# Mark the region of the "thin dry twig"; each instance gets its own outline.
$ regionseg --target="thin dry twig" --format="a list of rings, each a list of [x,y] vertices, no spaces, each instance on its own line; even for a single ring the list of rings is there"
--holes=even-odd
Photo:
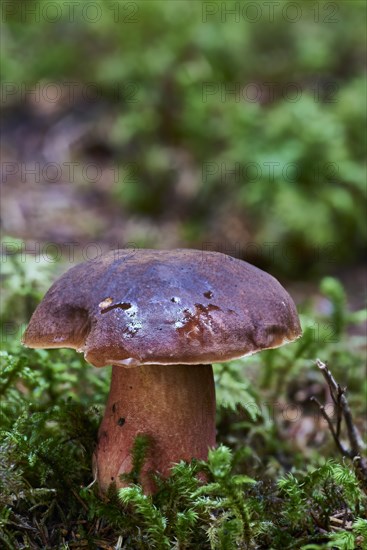
[[[325,363],[317,358],[316,364],[322,373],[329,389],[331,397],[336,408],[336,427],[327,413],[324,407],[315,396],[310,399],[317,404],[321,414],[327,423],[336,445],[341,454],[351,459],[356,469],[357,474],[364,489],[367,493],[367,462],[366,458],[362,456],[361,450],[365,448],[363,441],[353,421],[352,414],[347,400],[345,394],[347,388],[342,388],[336,381]],[[350,449],[346,448],[340,440],[341,430],[341,425],[343,418],[345,423],[350,447]]]
[[[327,423],[336,445],[341,454],[350,458],[352,458],[349,450],[343,445],[339,438],[338,430],[335,430],[334,426],[324,407],[316,397],[312,396],[309,401],[315,402],[318,406],[321,414]]]

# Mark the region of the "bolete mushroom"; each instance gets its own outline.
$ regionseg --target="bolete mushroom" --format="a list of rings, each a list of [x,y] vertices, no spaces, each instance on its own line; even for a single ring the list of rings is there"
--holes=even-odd
[[[97,259],[85,262],[70,269],[53,284],[34,313],[22,341],[31,348],[73,348],[84,353],[86,360],[97,367],[112,365],[111,387],[94,457],[99,485],[104,492],[112,481],[121,486],[120,474],[129,472],[131,468],[131,451],[136,435],[143,434],[150,436],[151,448],[142,473],[142,482],[146,493],[155,490],[148,472],[153,471],[167,476],[172,465],[181,460],[206,459],[210,448],[215,447],[215,392],[211,363],[228,361],[266,349],[278,347],[299,337],[301,332],[297,311],[290,296],[275,278],[248,263],[220,253],[195,250],[115,250]]]

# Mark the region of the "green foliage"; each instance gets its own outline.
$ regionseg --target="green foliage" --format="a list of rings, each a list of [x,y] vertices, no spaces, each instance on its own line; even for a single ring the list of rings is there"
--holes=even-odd
[[[365,193],[365,78],[363,60],[365,13],[363,3],[321,0],[313,5],[307,0],[298,0],[299,21],[291,22],[284,13],[285,3],[274,5],[274,21],[265,6],[260,6],[261,18],[255,22],[241,4],[184,0],[173,2],[154,0],[133,2],[119,6],[110,0],[94,2],[101,15],[95,19],[82,14],[82,4],[74,6],[73,17],[63,0],[55,0],[52,13],[60,14],[55,21],[31,13],[43,13],[46,2],[41,0],[19,0],[6,18],[1,53],[4,82],[12,84],[18,93],[10,94],[9,108],[23,99],[19,97],[24,86],[71,83],[79,90],[90,84],[97,89],[96,102],[86,100],[84,108],[93,112],[93,131],[96,141],[114,153],[113,161],[121,165],[111,193],[122,211],[159,221],[179,218],[177,233],[187,244],[200,248],[205,240],[225,246],[227,241],[243,243],[244,236],[256,246],[255,259],[263,265],[272,265],[272,270],[289,274],[323,273],[346,260],[357,260],[366,240],[363,205]],[[240,229],[227,234],[228,219],[233,219]],[[152,244],[151,232],[141,237],[142,245]],[[225,15],[222,9],[237,9],[237,15]],[[79,108],[78,100],[70,100],[71,108]],[[81,187],[87,184],[81,177],[75,183]],[[64,36],[66,28],[68,41],[54,39]],[[213,10],[217,15],[205,17],[205,13]]]
[[[170,545],[168,537],[164,534],[166,526],[166,520],[159,510],[154,506],[149,497],[143,494],[141,488],[135,486],[119,490],[119,496],[123,504],[132,504],[135,510],[137,520],[136,525],[143,528],[145,536],[144,541],[147,546],[159,550],[169,549]]]
[[[230,449],[220,446],[209,454],[208,462],[187,464],[182,462],[173,467],[171,476],[166,480],[157,479],[158,492],[152,496],[143,494],[140,486],[135,484],[119,490],[119,499],[124,506],[119,513],[128,515],[120,532],[127,541],[133,540],[136,548],[154,548],[159,550],[169,548],[205,548],[212,550],[243,548],[286,548],[321,549],[352,541],[354,545],[353,549],[366,547],[366,522],[363,516],[367,510],[367,499],[360,489],[356,478],[349,468],[333,460],[328,460],[320,467],[281,477],[276,484],[258,482],[243,475],[233,474],[233,457]],[[340,516],[341,511],[349,531],[333,531],[334,514]],[[206,482],[200,481],[199,473],[206,475]],[[106,507],[103,511],[107,518],[110,512]]]
[[[310,509],[327,527],[333,512],[340,510],[346,510],[350,513],[354,513],[366,504],[366,500],[360,489],[357,478],[353,472],[347,467],[330,459],[318,468],[311,469],[298,480],[293,473],[279,479],[277,484],[281,494],[285,494],[287,503],[282,512],[283,518],[297,529],[303,526],[312,525],[313,519],[309,513]]]
[[[200,548],[214,550],[241,548],[293,548],[293,540],[307,542],[306,548],[311,548],[310,543],[330,540],[339,548],[349,548],[348,544],[366,540],[366,523],[363,517],[367,510],[367,499],[359,487],[357,478],[348,466],[329,459],[320,466],[281,477],[276,483],[255,480],[242,473],[233,473],[238,458],[224,445],[210,451],[207,462],[178,463],[167,480],[156,478],[158,490],[153,496],[145,495],[137,482],[118,491],[118,500],[112,485],[107,501],[99,497],[94,486],[86,487],[90,473],[90,462],[97,425],[95,412],[85,410],[83,406],[68,401],[44,412],[24,411],[11,428],[2,432],[1,477],[1,497],[0,536],[6,548],[21,548],[21,541],[33,548],[47,540],[46,548],[57,547],[63,540],[55,526],[62,523],[66,541],[85,540],[93,548],[98,546],[96,527],[102,519],[109,527],[105,535],[109,541],[121,536],[127,549],[146,548],[164,549],[177,548]],[[129,480],[138,479],[148,447],[147,439],[137,438],[133,451],[133,468]],[[332,516],[341,512],[352,526],[349,531],[333,533]],[[88,529],[74,529],[74,523],[87,524]]]
[[[289,474],[278,480],[279,496],[283,497],[279,520],[267,524],[268,534],[275,549],[286,543],[286,548],[293,548],[292,540],[299,540],[297,547],[307,550],[326,548],[332,548],[335,540],[336,547],[343,540],[353,541],[353,549],[366,547],[364,514],[366,509],[366,497],[360,489],[357,478],[349,468],[331,459],[318,468],[311,469],[306,473]],[[333,522],[342,516],[345,524],[350,524],[350,530],[343,533],[339,530],[339,524]],[[328,540],[321,533],[331,530],[330,543],[319,545],[315,543]],[[352,519],[356,509],[361,513],[361,517],[353,523]],[[338,528],[338,532],[332,532],[334,528]],[[300,545],[307,540],[307,543]]]
[[[328,543],[324,545],[312,544],[307,544],[301,547],[301,550],[323,550],[327,548],[330,548],[334,550],[365,550],[366,546],[366,532],[365,530],[366,520],[360,519],[355,522],[352,526],[352,531],[340,530],[332,534]],[[360,535],[362,525],[363,525],[362,530],[363,535]]]
[[[211,543],[211,548],[229,548],[245,546],[249,546],[252,536],[252,528],[250,522],[250,503],[246,502],[246,497],[244,491],[245,486],[257,482],[245,475],[232,475],[232,455],[231,450],[223,446],[219,446],[218,448],[209,452],[208,463],[208,468],[213,478],[212,482],[202,488],[201,493],[204,497],[204,504],[213,508],[213,516],[215,510],[218,509],[222,511],[222,517],[217,517],[216,522],[211,526],[209,539]]]
[[[322,280],[320,287],[321,292],[331,301],[333,308],[332,307],[331,321],[335,334],[335,338],[340,338],[344,329],[347,320],[346,309],[346,297],[342,285],[335,279],[331,277],[327,277]]]
[[[14,238],[6,237],[1,240],[2,253],[1,260],[2,299],[0,303],[1,333],[1,342],[8,350],[10,342],[16,343],[21,334],[24,327],[23,322],[29,318],[42,296],[42,290],[48,287],[52,281],[53,271],[52,266],[55,270],[55,263],[51,264],[38,258],[33,258],[24,252],[24,242]]]
[[[61,542],[60,531],[57,526],[61,524],[66,531],[71,524],[79,519],[81,514],[79,493],[79,487],[87,482],[90,476],[91,456],[96,436],[97,424],[99,420],[95,410],[74,402],[60,400],[58,404],[41,411],[35,403],[19,404],[19,412],[7,429],[2,425],[0,432],[0,500],[1,518],[0,538],[7,548],[32,548],[44,547],[46,538],[48,547]]]
[[[235,411],[239,403],[250,404],[254,402],[254,392],[251,390],[249,381],[243,378],[241,371],[241,362],[235,362],[218,364],[215,368],[215,376],[216,398],[217,404],[222,407],[230,410]],[[246,409],[251,417],[251,420],[255,420],[259,412],[250,406]]]
[[[121,478],[127,482],[138,483],[140,473],[145,460],[146,453],[150,445],[150,441],[147,435],[140,434],[136,438],[134,444],[132,459],[132,468],[130,472],[126,474],[122,474]]]
[[[124,505],[129,505],[132,515],[130,524],[135,526],[135,538],[140,545],[158,549],[175,548],[204,548],[219,549],[241,547],[250,543],[251,531],[248,508],[243,490],[246,485],[256,482],[244,475],[232,475],[232,454],[229,448],[221,446],[217,449],[210,451],[207,464],[194,462],[190,465],[182,462],[174,466],[169,480],[157,480],[159,490],[153,497],[144,495],[140,487],[136,484],[119,490],[119,497]],[[200,482],[200,473],[208,478],[208,483]],[[133,455],[139,451],[136,444]]]

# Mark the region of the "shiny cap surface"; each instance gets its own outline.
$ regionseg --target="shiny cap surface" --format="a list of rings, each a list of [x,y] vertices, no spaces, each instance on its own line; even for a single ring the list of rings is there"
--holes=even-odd
[[[73,348],[83,352],[87,361],[99,367],[111,364],[132,367],[144,364],[204,364],[226,361],[269,348],[273,348],[300,337],[301,331],[298,315],[293,300],[277,280],[270,275],[245,262],[220,253],[186,249],[170,250],[126,250],[115,250],[97,259],[80,264],[70,269],[53,284],[33,314],[23,338],[23,344],[33,348]]]

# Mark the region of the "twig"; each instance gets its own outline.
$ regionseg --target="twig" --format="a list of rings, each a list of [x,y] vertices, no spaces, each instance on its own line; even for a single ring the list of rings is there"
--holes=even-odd
[[[340,441],[338,433],[335,431],[334,426],[330,418],[326,412],[325,408],[316,397],[312,396],[309,401],[315,402],[318,406],[321,414],[326,421],[333,437],[336,445],[343,456],[348,456],[346,457],[352,458],[350,452]]]
[[[72,489],[72,492],[74,496],[80,503],[87,512],[89,509],[85,502],[83,501],[79,495],[75,490],[76,489]]]
[[[357,428],[354,423],[349,405],[345,395],[346,388],[343,389],[336,381],[325,363],[323,363],[320,359],[316,359],[316,364],[321,371],[325,379],[329,389],[331,397],[335,405],[337,417],[336,422],[336,429],[324,406],[314,396],[310,399],[317,404],[321,414],[327,423],[336,445],[341,454],[348,457],[352,460],[359,478],[366,492],[367,492],[367,462],[366,458],[362,456],[361,449],[366,447],[365,446]],[[340,440],[341,424],[343,418],[346,425],[350,449],[347,449]]]
[[[337,407],[337,419],[344,417],[346,424],[348,433],[348,437],[351,444],[351,450],[353,457],[360,454],[360,450],[365,447],[361,437],[353,421],[349,405],[345,396],[345,392],[335,380],[327,366],[320,359],[316,359],[316,363],[328,384],[333,399]],[[337,394],[335,399],[334,392]]]
[[[338,390],[336,408],[337,416],[336,431],[337,437],[340,437],[341,428],[342,416],[342,411],[341,400],[342,396],[346,390],[346,387],[342,390],[339,384],[338,385]],[[330,376],[331,374],[329,370]]]

